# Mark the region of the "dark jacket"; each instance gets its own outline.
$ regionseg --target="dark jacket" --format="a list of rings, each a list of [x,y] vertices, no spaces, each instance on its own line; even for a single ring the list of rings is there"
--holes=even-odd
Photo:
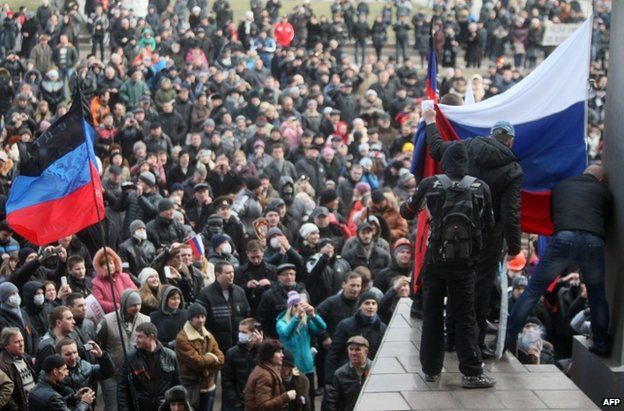
[[[24,349],[26,353],[33,357],[36,353],[38,344],[41,336],[37,332],[37,331],[28,327],[26,322],[27,315],[23,310],[21,311],[23,320],[19,318],[16,314],[0,306],[0,332],[6,327],[15,327],[19,328],[24,339]]]
[[[104,352],[102,356],[98,359],[96,364],[92,364],[84,360],[79,360],[75,368],[71,369],[68,368],[69,374],[68,376],[61,385],[70,389],[75,393],[82,388],[92,386],[99,381],[109,378],[115,375],[115,365],[107,352]]]
[[[128,263],[128,272],[134,275],[138,275],[143,268],[149,267],[155,256],[155,246],[151,241],[145,240],[140,242],[132,237],[120,244],[118,252],[120,257],[123,261]]]
[[[306,292],[304,286],[298,283],[289,290],[285,286],[278,282],[263,294],[257,309],[256,312],[256,317],[263,327],[264,335],[268,337],[277,338],[276,324],[278,314],[286,309],[287,295],[289,291],[296,291],[300,293]]]
[[[237,343],[238,337],[238,325],[241,320],[250,316],[251,310],[244,291],[241,287],[234,284],[229,288],[229,300],[225,299],[221,286],[218,282],[214,283],[203,289],[198,296],[196,302],[204,306],[208,314],[206,321],[210,328],[211,332],[215,337],[221,350],[225,351]]]
[[[306,263],[306,268],[307,274],[304,278],[304,283],[310,294],[310,301],[313,306],[318,305],[328,297],[340,291],[342,282],[346,273],[350,271],[350,266],[348,262],[339,256],[334,255],[331,259],[326,255],[318,253],[310,257]]]
[[[48,380],[44,378],[35,385],[29,396],[28,403],[28,411],[35,411],[46,410],[51,411],[85,411],[89,408],[88,404],[74,399],[70,388],[53,384]]]
[[[222,382],[222,397],[223,403],[233,407],[237,407],[242,408],[244,401],[244,389],[249,376],[251,374],[255,361],[256,351],[255,347],[249,351],[247,345],[238,343],[226,352],[224,365],[221,370]]]
[[[358,310],[353,316],[341,321],[332,337],[332,343],[327,355],[325,381],[332,381],[334,373],[337,369],[348,361],[347,350],[347,342],[350,337],[360,335],[367,339],[369,346],[368,358],[372,360],[375,356],[380,345],[384,334],[386,330],[386,325],[377,316],[373,324],[367,324],[363,314]]]
[[[405,276],[410,277],[413,268],[411,264],[404,268],[399,266],[395,259],[392,259],[390,266],[382,270],[375,276],[374,281],[374,286],[380,290],[384,293],[392,286],[392,279],[397,276]]]
[[[606,234],[606,228],[613,211],[613,197],[607,185],[598,181],[592,174],[584,174],[561,181],[551,192],[551,213],[555,232],[563,230],[583,230],[599,236],[604,239]]]
[[[27,399],[24,390],[22,379],[16,366],[15,366],[13,357],[4,350],[0,351],[0,370],[7,374],[14,383],[13,393],[9,402],[2,410],[10,410],[12,411],[25,410],[27,406]],[[37,381],[37,376],[28,359],[24,357],[24,360],[32,375],[35,382]]]
[[[257,307],[264,292],[271,288],[271,286],[248,288],[247,283],[251,280],[259,281],[263,279],[267,279],[273,283],[276,281],[276,267],[273,265],[263,261],[258,265],[254,265],[249,261],[236,268],[235,273],[235,283],[244,290],[248,301],[250,305],[251,312],[255,313]]]
[[[156,351],[152,353],[142,350],[133,349],[128,355],[128,359],[120,376],[131,376],[133,384],[133,392],[130,393],[129,378],[120,377],[118,381],[117,397],[118,401],[118,409],[123,410],[130,409],[132,396],[136,396],[140,411],[158,411],[160,403],[164,400],[165,392],[172,387],[180,384],[178,366],[174,351],[159,345]]]
[[[302,158],[297,161],[295,165],[296,171],[299,176],[304,175],[309,177],[311,186],[313,187],[316,193],[320,193],[323,190],[325,182],[325,171],[318,161],[314,161],[310,159],[306,158]]]
[[[38,335],[43,335],[48,331],[49,325],[48,319],[47,317],[52,308],[51,306],[45,304],[38,306],[34,304],[33,299],[36,291],[43,288],[43,283],[36,281],[29,281],[24,286],[22,290],[23,303],[23,313],[25,313],[24,320],[28,327],[35,330]]]
[[[363,373],[359,376],[356,370],[349,363],[344,365],[337,369],[333,377],[332,383],[332,387],[329,392],[326,406],[327,411],[352,411],[354,408],[363,385],[370,371],[372,364],[372,360],[368,359]]]
[[[387,251],[376,245],[374,241],[371,244],[372,249],[368,256],[361,241],[358,239],[354,247],[350,249],[343,254],[343,258],[349,263],[352,268],[356,268],[362,266],[369,268],[374,278],[378,272],[390,265],[391,259]]]
[[[164,285],[162,292],[162,296],[159,310],[150,313],[150,321],[157,327],[158,333],[158,340],[165,346],[174,350],[175,344],[175,340],[178,333],[182,328],[187,319],[187,310],[183,309],[178,309],[174,311],[167,307],[167,300],[170,294],[175,291],[179,292],[181,296],[180,308],[184,306],[184,298],[180,290],[176,287],[169,285]]]
[[[175,242],[182,242],[187,235],[187,233],[183,225],[174,220],[167,220],[159,216],[154,220],[149,222],[146,227],[149,240],[153,243],[155,247],[159,247],[162,245],[168,246]]]
[[[329,337],[333,335],[338,325],[341,321],[354,315],[358,308],[357,303],[357,299],[352,299],[352,300],[345,298],[344,293],[341,292],[328,298],[316,307],[317,311],[325,321],[327,327],[326,331]]]
[[[204,205],[200,206],[195,198],[193,198],[189,201],[188,201],[184,207],[187,219],[194,224],[193,228],[195,232],[199,233],[203,230],[206,225],[208,218],[213,211],[212,207],[209,205]]]
[[[521,229],[520,225],[521,185],[522,169],[515,155],[510,148],[493,138],[481,137],[476,137],[462,141],[468,152],[468,174],[478,178],[487,184],[491,193],[492,206],[496,224],[501,225],[508,248],[509,255],[517,255],[521,249]],[[426,126],[427,140],[431,155],[434,160],[440,161],[444,152],[454,142],[446,142],[441,139],[437,125],[431,124]]]

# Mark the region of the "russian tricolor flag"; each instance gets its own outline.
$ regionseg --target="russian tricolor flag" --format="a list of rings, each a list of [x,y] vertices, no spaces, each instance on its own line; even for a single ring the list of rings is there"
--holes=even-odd
[[[79,92],[75,97],[71,108],[66,114],[51,125],[46,132],[20,153],[22,157],[19,166],[19,174],[12,184],[7,205],[7,222],[20,235],[34,244],[45,245],[97,223],[105,217],[102,193],[102,188],[93,147],[93,128],[84,117],[81,96]]]
[[[199,258],[205,254],[205,248],[200,234],[197,234],[188,240],[188,244],[189,244],[192,250],[195,257]]]
[[[582,173],[587,164],[585,136],[586,109],[585,104],[590,61],[591,19],[588,19],[542,63],[524,79],[504,93],[475,104],[460,106],[436,105],[437,123],[443,138],[447,140],[460,139],[489,135],[490,128],[497,120],[506,120],[514,125],[516,134],[513,150],[523,167],[521,220],[523,231],[549,235],[553,229],[550,217],[550,190],[559,181]],[[435,163],[428,155],[423,121],[414,139],[415,147],[411,171],[419,179],[436,173]],[[419,222],[417,237],[422,237]]]

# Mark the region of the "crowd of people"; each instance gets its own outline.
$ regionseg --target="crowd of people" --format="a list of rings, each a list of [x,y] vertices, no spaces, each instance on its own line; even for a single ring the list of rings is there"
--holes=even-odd
[[[416,8],[410,0],[385,1],[379,15],[371,15],[372,3],[335,0],[329,16],[315,14],[309,0],[286,11],[279,0],[250,0],[249,10],[236,22],[229,1],[42,1],[35,11],[4,5],[0,11],[0,142],[0,209],[2,213],[24,149],[67,112],[78,83],[88,107],[103,184],[106,211],[104,239],[94,227],[39,248],[15,234],[6,221],[0,222],[0,410],[89,410],[99,402],[105,410],[213,410],[218,385],[222,410],[316,409],[352,410],[398,300],[412,295],[416,317],[425,311],[429,346],[420,351],[428,380],[437,381],[442,366],[439,347],[459,352],[466,387],[490,387],[494,381],[482,374],[481,359],[492,353],[485,336],[496,331],[500,297],[493,287],[504,236],[510,256],[510,310],[525,290],[545,249],[535,236],[521,235],[518,217],[521,172],[511,149],[514,133],[504,123],[492,129],[509,161],[503,181],[480,177],[492,191],[493,220],[482,223],[496,230],[477,265],[477,284],[461,284],[476,291],[476,310],[470,315],[475,298],[451,298],[449,311],[457,313],[442,335],[441,301],[446,283],[426,284],[424,293],[413,295],[414,209],[423,205],[413,196],[419,183],[409,171],[425,88],[424,75],[430,36],[441,67],[438,92],[446,104],[462,104],[469,87],[477,102],[510,89],[553,49],[540,44],[546,23],[579,23],[585,16],[576,0],[487,1],[473,14],[470,1],[434,1],[433,9]],[[560,280],[537,302],[543,290],[537,285],[519,315],[511,349],[525,362],[556,363],[568,369],[572,335],[592,332],[585,272],[568,261]],[[589,160],[601,159],[611,2],[598,0],[595,4],[587,141]],[[473,142],[466,153],[441,147],[431,154],[444,163],[444,152],[466,166]],[[465,332],[466,321],[475,321],[480,333]],[[435,130],[427,127],[429,146],[435,146]],[[201,241],[205,252],[200,254],[192,241]],[[479,73],[466,77],[464,67]],[[424,112],[428,124],[436,117]]]

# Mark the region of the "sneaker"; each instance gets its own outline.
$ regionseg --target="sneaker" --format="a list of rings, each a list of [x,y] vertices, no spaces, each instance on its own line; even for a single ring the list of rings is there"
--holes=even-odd
[[[467,389],[488,388],[493,387],[496,383],[495,379],[483,373],[477,376],[462,376],[462,387]]]
[[[440,379],[441,375],[440,373],[436,374],[425,374],[425,381],[428,382],[436,382]]]

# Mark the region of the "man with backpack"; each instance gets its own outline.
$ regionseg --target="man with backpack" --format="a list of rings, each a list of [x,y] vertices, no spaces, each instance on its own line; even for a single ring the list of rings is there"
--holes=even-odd
[[[494,358],[493,350],[485,346],[484,342],[487,330],[487,322],[493,285],[497,274],[503,251],[503,239],[506,243],[508,255],[512,258],[521,252],[521,235],[520,218],[522,169],[512,149],[515,136],[515,129],[508,121],[499,121],[490,129],[490,137],[477,137],[464,140],[460,143],[443,141],[435,122],[436,115],[434,109],[428,109],[422,114],[426,123],[427,142],[432,159],[439,161],[449,146],[459,144],[464,145],[468,153],[468,174],[477,177],[487,184],[490,190],[495,224],[490,235],[485,237],[481,254],[475,268],[476,275],[475,286],[475,306],[477,322],[479,329],[479,342],[483,355],[487,358]]]
[[[432,383],[439,380],[444,358],[443,323],[444,297],[448,291],[449,314],[454,318],[455,342],[464,388],[488,388],[495,385],[495,380],[484,374],[479,346],[475,310],[475,274],[474,269],[481,251],[482,240],[487,237],[494,223],[489,187],[483,181],[468,175],[468,154],[464,144],[453,144],[447,148],[441,160],[442,174],[423,179],[412,197],[401,205],[401,215],[407,219],[413,219],[423,207],[427,207],[430,217],[430,235],[422,274],[424,306],[420,359],[426,380]]]

